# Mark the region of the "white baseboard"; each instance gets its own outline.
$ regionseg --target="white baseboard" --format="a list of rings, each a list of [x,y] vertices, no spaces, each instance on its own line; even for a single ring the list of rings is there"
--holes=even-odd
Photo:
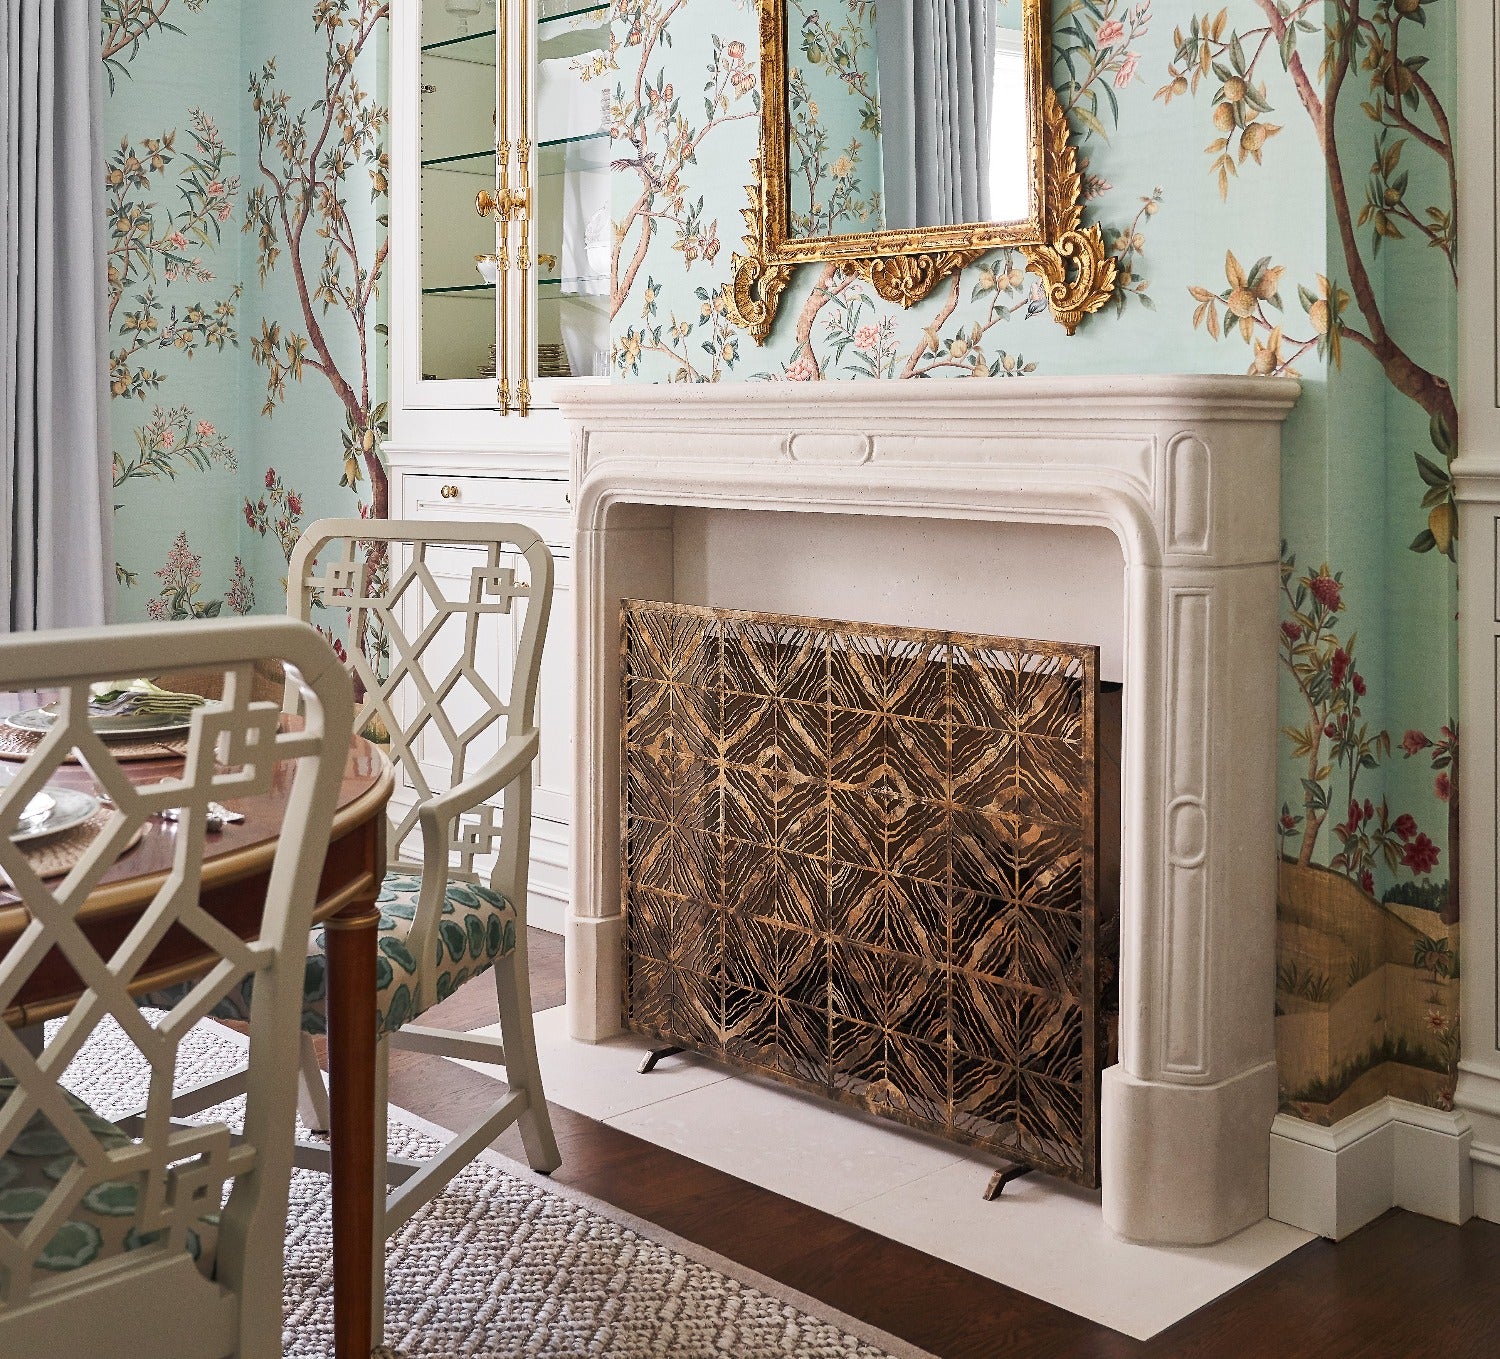
[[[1270,1217],[1333,1240],[1341,1240],[1395,1206],[1458,1225],[1475,1214],[1475,1166],[1471,1171],[1472,1127],[1466,1113],[1439,1111],[1389,1096],[1328,1128],[1277,1114],[1271,1130]],[[1500,1195],[1500,1161],[1497,1157],[1496,1188]]]

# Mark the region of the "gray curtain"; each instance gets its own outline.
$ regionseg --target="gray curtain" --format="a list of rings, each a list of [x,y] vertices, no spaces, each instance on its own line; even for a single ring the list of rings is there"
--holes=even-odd
[[[109,463],[100,21],[96,0],[0,0],[0,604],[8,631],[106,622],[112,595],[111,494]]]
[[[989,220],[989,142],[996,20],[994,0],[877,0],[876,37],[881,113],[881,141],[885,227],[898,229]]]

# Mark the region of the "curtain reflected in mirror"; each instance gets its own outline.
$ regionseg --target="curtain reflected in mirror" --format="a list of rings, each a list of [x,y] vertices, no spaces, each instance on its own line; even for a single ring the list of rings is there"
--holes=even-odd
[[[788,238],[807,239],[986,222],[1015,222],[1035,216],[1021,0],[789,0],[786,7]]]

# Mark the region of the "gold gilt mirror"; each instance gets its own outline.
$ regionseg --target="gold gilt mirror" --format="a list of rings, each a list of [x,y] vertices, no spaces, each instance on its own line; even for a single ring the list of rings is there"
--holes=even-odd
[[[731,312],[759,344],[765,342],[794,267],[805,262],[835,262],[868,281],[880,297],[909,307],[927,295],[943,277],[997,248],[1017,248],[1044,282],[1051,310],[1069,333],[1112,295],[1116,270],[1098,226],[1082,227],[1081,178],[1067,122],[1049,75],[1051,0],[759,0],[762,86],[760,157],[753,165],[745,253],[734,258]]]

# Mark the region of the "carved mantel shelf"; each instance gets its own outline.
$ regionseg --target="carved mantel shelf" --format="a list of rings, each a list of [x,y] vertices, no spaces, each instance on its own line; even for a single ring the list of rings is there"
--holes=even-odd
[[[1182,375],[949,382],[782,384],[594,388],[564,402],[573,433],[580,653],[573,913],[569,939],[569,1011],[574,1036],[595,1041],[619,1030],[619,606],[623,597],[674,599],[675,508],[735,509],[1105,528],[1117,538],[1124,561],[1125,700],[1123,756],[1120,1063],[1104,1073],[1102,1170],[1106,1221],[1119,1235],[1160,1244],[1206,1244],[1266,1217],[1269,1132],[1277,1101],[1274,1044],[1276,630],[1279,559],[1280,428],[1301,390],[1294,380]],[[1055,551],[1037,562],[1037,590],[1060,569]]]

